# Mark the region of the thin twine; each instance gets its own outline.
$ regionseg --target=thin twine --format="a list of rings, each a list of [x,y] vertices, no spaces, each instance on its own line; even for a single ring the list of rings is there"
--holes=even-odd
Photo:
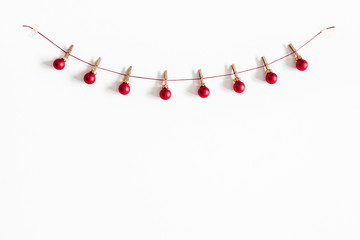
[[[304,47],[313,40],[325,31],[336,27],[332,26],[322,30],[314,36],[311,38],[296,50],[297,51],[298,51]],[[63,49],[39,31],[35,30],[36,32],[59,49],[65,53],[67,52],[67,51]],[[147,80],[164,81],[164,79],[160,78],[154,78],[139,76],[134,76],[132,75],[129,77],[134,78],[143,79]],[[99,69],[116,74],[124,76],[128,75],[127,74],[108,69],[101,67],[96,68]],[[223,77],[230,76],[234,74],[235,73],[230,73],[226,74],[218,75],[213,76],[203,77],[203,79],[207,79]],[[237,72],[238,74],[247,72],[259,69],[265,67],[265,64],[260,66],[240,71]],[[286,55],[268,63],[268,65],[270,65],[279,61],[295,53],[293,52],[286,54]],[[186,79],[169,79],[166,81],[185,81],[196,80],[200,80],[200,78],[188,78]],[[71,54],[69,56],[74,58],[84,63],[94,67],[95,65],[79,58]],[[22,26],[34,30],[34,28],[30,26],[26,25]]]

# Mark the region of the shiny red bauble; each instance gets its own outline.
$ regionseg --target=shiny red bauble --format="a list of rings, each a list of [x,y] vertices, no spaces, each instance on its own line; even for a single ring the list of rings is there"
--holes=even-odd
[[[276,74],[272,72],[270,72],[266,74],[266,80],[269,84],[273,84],[277,82],[278,78]]]
[[[235,81],[235,82],[233,86],[234,91],[238,93],[242,93],[245,89],[245,84],[239,80]]]
[[[161,99],[166,100],[170,99],[171,95],[171,91],[167,88],[166,87],[162,88],[162,89],[159,94],[161,98]]]
[[[65,66],[65,62],[67,62],[62,58],[58,58],[60,59],[56,59],[53,63],[53,67],[58,70],[62,70]]]
[[[198,90],[198,95],[203,98],[207,98],[209,96],[210,92],[210,90],[205,86],[200,86],[200,88]]]
[[[130,85],[128,83],[124,82],[120,84],[118,89],[121,94],[123,95],[127,95],[130,91]]]
[[[95,82],[96,78],[94,73],[93,72],[89,72],[84,75],[84,79],[85,83],[89,84],[93,84]]]
[[[308,63],[307,61],[303,59],[298,59],[300,60],[297,60],[296,64],[296,68],[301,71],[303,71],[307,69],[308,67]]]

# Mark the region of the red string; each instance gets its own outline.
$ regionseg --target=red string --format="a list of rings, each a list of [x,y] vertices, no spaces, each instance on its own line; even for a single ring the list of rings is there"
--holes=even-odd
[[[326,28],[321,31],[311,38],[296,50],[297,51],[298,51],[304,47],[313,40],[325,31],[331,29],[336,28],[333,26]],[[65,53],[67,51],[63,49],[39,31],[35,31],[48,41]],[[159,81],[163,81],[165,79],[157,78],[152,78],[148,77],[136,76],[131,75],[130,77],[135,78],[142,79]],[[108,69],[102,67],[98,67],[98,69],[99,69],[123,76],[127,76],[126,75],[125,73],[118,72]],[[261,66],[256,67],[236,72],[239,74],[259,69],[265,67],[265,65],[261,65]],[[205,77],[202,79],[208,79],[222,77],[230,76],[234,74],[235,73],[227,73],[229,74],[218,75]],[[286,55],[268,63],[268,65],[270,65],[279,61],[293,54],[293,52],[286,54]],[[189,78],[187,79],[169,79],[166,81],[185,81],[196,80],[200,80],[200,78]],[[95,66],[95,65],[79,58],[71,54],[70,55],[70,56],[82,62],[91,66]],[[33,27],[27,25],[23,25],[23,27],[34,29]]]

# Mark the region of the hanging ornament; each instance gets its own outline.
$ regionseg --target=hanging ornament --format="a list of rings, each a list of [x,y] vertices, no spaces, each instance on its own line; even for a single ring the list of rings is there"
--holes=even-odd
[[[121,94],[123,95],[127,95],[130,91],[130,89],[129,80],[132,68],[132,66],[130,66],[125,77],[124,78],[121,84],[120,84],[118,89]]]
[[[170,99],[171,95],[171,92],[168,87],[167,82],[168,77],[167,76],[167,69],[164,73],[164,85],[163,83],[162,88],[159,94],[161,98],[161,99],[166,100]]]
[[[266,80],[269,84],[273,84],[277,82],[278,78],[276,74],[272,72],[272,71],[269,67],[266,59],[263,55],[262,59],[264,63],[264,65],[266,68],[265,75],[266,73]]]
[[[89,84],[93,84],[94,83],[96,79],[95,74],[96,76],[96,71],[100,63],[101,59],[100,57],[99,57],[94,66],[90,71],[91,72],[89,72],[84,75],[84,79],[85,83]]]
[[[64,56],[64,57],[56,59],[53,63],[53,67],[58,70],[62,70],[65,66],[65,63],[70,55],[71,52],[73,48],[73,45],[70,46],[70,47]]]
[[[198,90],[198,95],[203,98],[207,98],[209,96],[210,92],[210,91],[206,86],[203,79],[202,71],[203,70],[199,69],[199,73],[200,81],[201,81],[200,86]]]
[[[58,70],[62,70],[65,66],[66,61],[70,57],[89,65],[93,68],[83,76],[86,84],[93,84],[96,79],[96,70],[99,69],[119,75],[124,76],[124,78],[118,89],[121,94],[126,95],[130,92],[129,78],[131,73],[132,67],[129,68],[126,74],[102,67],[98,67],[101,60],[100,56],[97,60],[95,64],[89,62],[71,54],[73,48],[72,44],[67,51],[58,45],[43,34],[41,33],[34,27],[23,25],[23,27],[32,29],[32,35],[36,35],[38,34],[65,53],[64,57],[57,59],[53,62],[53,67]],[[235,92],[240,93],[244,92],[245,88],[245,84],[241,80],[237,73],[241,73],[265,68],[265,79],[267,83],[272,84],[276,83],[279,77],[269,68],[269,64],[264,56],[262,58],[264,65],[242,70],[241,72],[237,72],[234,64],[231,65],[233,73],[220,74],[212,76],[208,76],[204,79],[216,78],[235,75],[235,79],[233,79],[233,88]],[[131,76],[132,78],[161,81],[165,81],[159,93],[160,97],[164,100],[167,100],[171,98],[171,92],[167,84],[168,81],[196,81],[200,80],[200,86],[198,90],[198,95],[202,98],[208,98],[210,91],[205,84],[201,69],[199,69],[199,78],[183,78],[167,80],[167,70],[164,74],[164,79],[160,78],[147,77],[143,76]],[[289,47],[291,48],[292,52],[270,62],[270,65],[294,54],[296,62],[296,68],[301,71],[308,69],[308,62],[299,55],[297,51],[301,49],[316,38],[325,31],[335,28],[332,26],[323,29],[307,41],[296,50],[290,42]]]
[[[296,68],[301,71],[305,71],[308,67],[308,62],[299,55],[296,50],[292,44],[289,44],[289,46],[295,55],[296,56],[295,58],[296,64]]]
[[[233,88],[235,92],[240,93],[242,93],[245,89],[245,84],[241,81],[240,77],[239,77],[234,64],[231,65],[234,75],[235,75],[235,76]]]

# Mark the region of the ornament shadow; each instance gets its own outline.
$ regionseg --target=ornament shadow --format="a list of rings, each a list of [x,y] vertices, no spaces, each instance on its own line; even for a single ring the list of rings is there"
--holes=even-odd
[[[161,90],[162,85],[162,81],[159,81],[155,80],[157,81],[154,80],[153,86],[149,92],[149,95],[153,97],[155,97],[161,99],[159,95],[159,94]],[[160,78],[160,79],[164,77],[162,72],[158,71],[157,76],[156,78]],[[169,88],[171,89],[170,85]],[[170,83],[171,82],[167,83],[170,84]]]
[[[107,91],[113,94],[115,94],[119,93],[118,90],[118,86],[119,88],[120,82],[118,81],[114,81],[107,89]]]
[[[265,70],[261,68],[254,70],[255,72],[255,79],[262,82],[262,83],[266,83],[265,76]],[[256,58],[256,66],[260,66],[264,65],[261,59],[260,58]]]
[[[44,66],[54,68],[53,65],[54,59],[52,60],[48,60],[43,62],[43,64]]]
[[[224,77],[223,78],[223,85],[222,83],[223,87],[224,87],[229,90],[233,91],[233,79],[236,77],[230,76],[226,76]],[[232,70],[231,65],[230,67],[228,66],[224,66],[224,70],[225,74],[230,73]],[[241,79],[240,73],[239,76]]]
[[[189,87],[187,88],[187,92],[191,94],[192,95],[198,96],[199,82],[199,81],[194,80],[189,82],[191,82],[191,83]],[[192,72],[192,78],[198,78],[199,76],[199,75],[198,71],[194,70]]]
[[[296,69],[296,66],[295,57],[292,55],[289,56],[284,59],[284,61],[285,65],[293,69]],[[290,54],[289,50],[289,46],[284,44],[285,45],[283,45],[287,55],[289,52]]]
[[[89,71],[82,71],[82,72],[75,75],[74,78],[76,81],[77,79],[77,82],[86,84],[84,81],[84,75]],[[95,82],[94,85],[96,82],[95,80]]]
[[[110,86],[108,86],[107,91],[111,93],[117,93],[115,94],[119,93],[119,89],[118,91],[119,86],[121,83],[124,77],[125,76],[120,75],[116,75],[118,76]],[[121,71],[121,73],[126,73],[127,70],[124,66]]]

